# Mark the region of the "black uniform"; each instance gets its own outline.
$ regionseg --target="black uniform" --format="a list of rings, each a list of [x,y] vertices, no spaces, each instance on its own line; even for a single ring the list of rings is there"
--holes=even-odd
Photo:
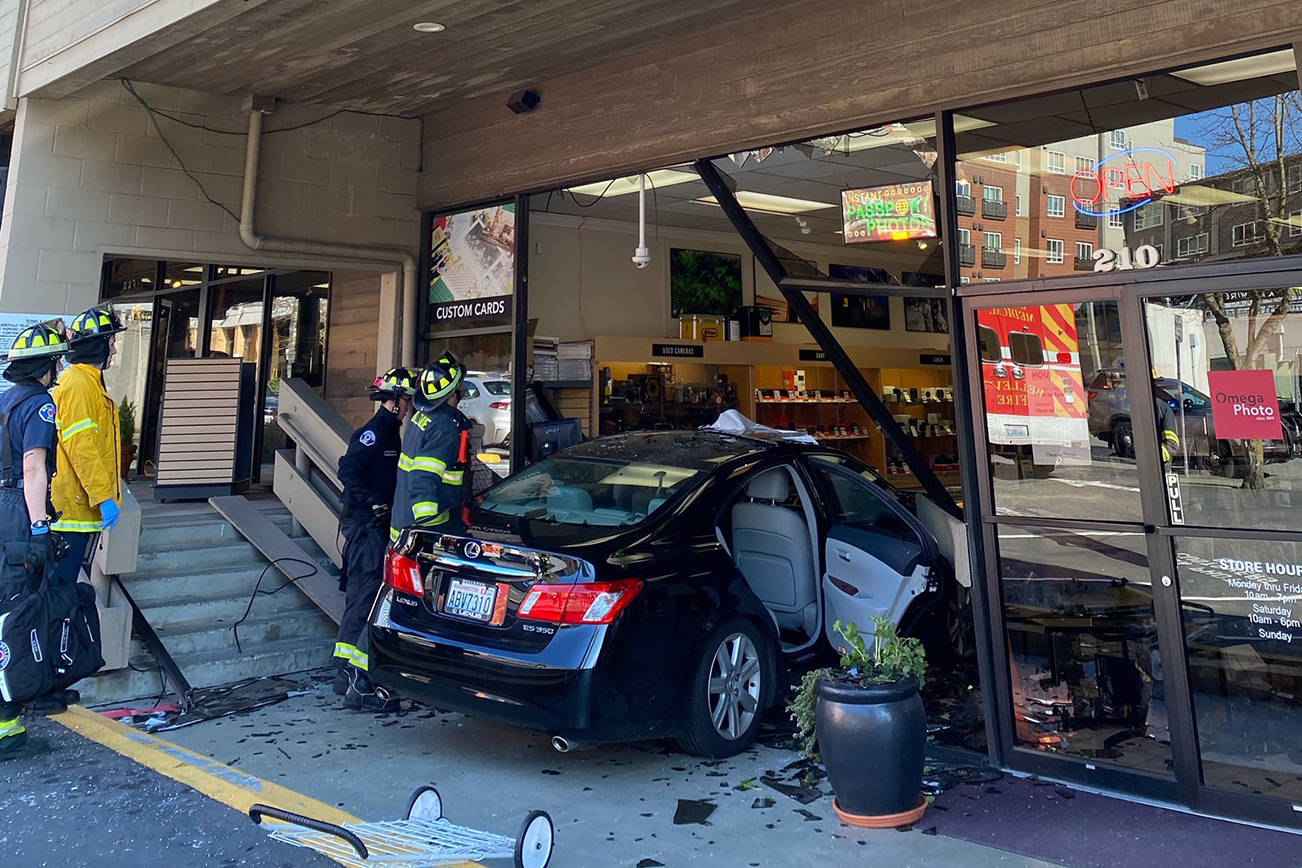
[[[380,406],[372,418],[352,435],[346,454],[339,460],[339,476],[343,486],[344,513],[340,525],[345,538],[341,584],[346,593],[346,605],[341,619],[334,655],[336,665],[350,664],[363,671],[368,668],[364,639],[367,618],[382,583],[383,560],[387,546],[388,512],[393,502],[401,442],[399,416]]]
[[[1159,452],[1164,465],[1169,464],[1174,454],[1180,447],[1180,441],[1176,430],[1177,426],[1174,413],[1169,403],[1158,396],[1155,401],[1159,435]]]
[[[33,449],[46,448],[47,474],[52,478],[55,471],[55,451],[57,439],[54,402],[45,387],[35,384],[25,384],[12,387],[0,396],[0,438],[0,542],[4,545],[0,557],[0,615],[21,597],[30,580],[25,567],[27,545],[31,537],[31,522],[23,492],[23,454]],[[18,719],[18,704],[5,702],[0,694],[0,736],[22,733],[23,728]],[[7,664],[9,651],[6,647],[0,655],[0,663]]]
[[[459,410],[445,403],[431,410],[415,412],[404,441],[389,538],[395,541],[402,529],[412,525],[435,527],[454,533],[462,529],[463,481],[468,462],[467,439],[471,424]]]

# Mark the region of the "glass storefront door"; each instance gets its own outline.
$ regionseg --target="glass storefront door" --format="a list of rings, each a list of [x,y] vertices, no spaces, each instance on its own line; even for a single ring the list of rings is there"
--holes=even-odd
[[[1250,271],[1239,263],[1180,280],[1158,271],[1084,289],[967,290],[962,309],[972,348],[968,370],[979,459],[987,468],[975,493],[982,520],[1002,754],[1012,767],[1129,791],[1227,814],[1296,826],[1302,798],[1302,464],[1302,415],[1298,406],[1302,355],[1302,273]]]

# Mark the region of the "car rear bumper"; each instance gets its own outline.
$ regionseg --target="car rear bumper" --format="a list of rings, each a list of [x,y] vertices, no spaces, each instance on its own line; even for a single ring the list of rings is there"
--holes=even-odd
[[[574,740],[600,742],[672,736],[663,724],[634,715],[624,691],[637,685],[615,683],[589,662],[589,650],[599,647],[604,635],[599,628],[581,628],[558,635],[543,653],[526,655],[495,652],[388,622],[390,626],[370,626],[369,672],[373,681],[395,693],[438,707],[550,734],[559,734]]]

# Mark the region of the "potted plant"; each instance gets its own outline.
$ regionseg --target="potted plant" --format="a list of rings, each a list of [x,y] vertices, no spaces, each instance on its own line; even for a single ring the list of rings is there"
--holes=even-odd
[[[119,405],[121,475],[124,479],[128,478],[131,465],[134,459],[138,447],[134,444],[136,433],[136,407],[134,403],[124,396]]]
[[[840,667],[814,670],[804,675],[800,689],[790,708],[806,756],[820,755],[835,796],[834,806],[841,820],[850,825],[885,828],[908,825],[918,820],[928,804],[920,794],[926,741],[926,717],[919,690],[926,667],[925,652],[919,639],[899,637],[894,622],[874,616],[872,636],[866,640],[855,623],[834,622],[834,630],[844,639]]]

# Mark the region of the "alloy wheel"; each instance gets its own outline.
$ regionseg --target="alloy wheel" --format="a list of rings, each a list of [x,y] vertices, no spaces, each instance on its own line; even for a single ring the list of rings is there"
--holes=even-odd
[[[707,684],[709,710],[712,723],[719,735],[728,740],[735,740],[748,731],[759,709],[762,678],[762,664],[757,648],[750,638],[741,633],[732,633],[721,642],[713,657]]]

